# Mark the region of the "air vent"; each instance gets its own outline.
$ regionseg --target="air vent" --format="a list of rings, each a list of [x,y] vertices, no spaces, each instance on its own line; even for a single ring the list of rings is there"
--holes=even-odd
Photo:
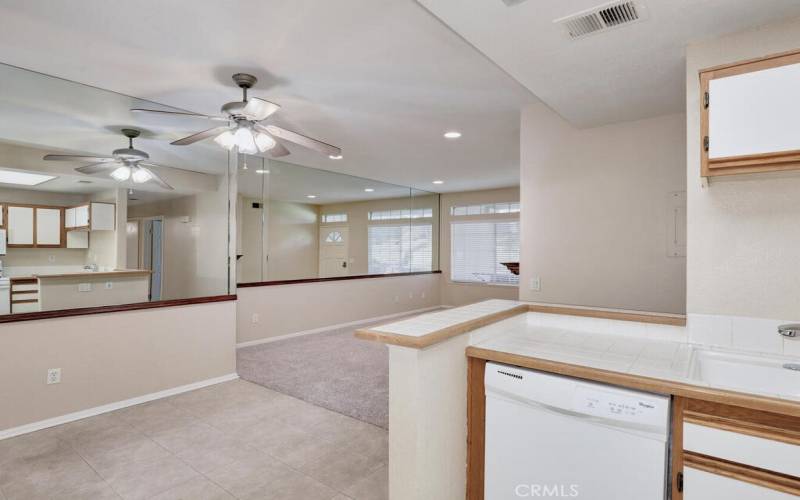
[[[640,21],[645,18],[646,10],[640,1],[617,1],[554,20],[554,23],[563,25],[571,39],[576,39]]]

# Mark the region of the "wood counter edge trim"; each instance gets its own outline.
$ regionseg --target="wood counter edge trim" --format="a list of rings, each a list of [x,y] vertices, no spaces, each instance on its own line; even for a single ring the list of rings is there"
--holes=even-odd
[[[684,451],[683,456],[683,466],[760,486],[778,491],[800,496],[800,478],[733,462],[688,451]]]
[[[357,338],[405,347],[418,348],[424,348],[450,338],[523,313],[532,312],[566,315],[584,317],[675,326],[686,326],[686,316],[654,313],[641,313],[562,306],[553,306],[537,304],[520,304],[515,307],[479,318],[449,326],[421,336],[411,336],[367,328],[356,330],[354,334]]]
[[[424,348],[454,337],[517,315],[528,312],[528,305],[522,304],[505,310],[490,314],[471,320],[449,326],[422,336],[412,336],[399,334],[371,329],[359,329],[353,334],[358,338],[365,340],[371,340],[404,347],[419,348]]]
[[[611,371],[497,351],[471,346],[466,349],[467,356],[556,374],[656,393],[671,395],[678,397],[690,398],[782,414],[800,418],[800,402],[796,402],[774,398],[699,386],[673,381]]]
[[[425,271],[398,273],[360,275],[319,278],[310,278],[286,280],[267,281],[259,282],[237,283],[236,288],[247,288],[271,286],[292,285],[297,284],[320,283],[342,281],[366,279],[385,278],[423,275],[438,274],[442,274],[441,270]]]
[[[220,302],[233,301],[237,299],[237,295],[218,295],[185,299],[179,299],[160,301],[83,308],[12,314],[0,316],[0,324],[49,319],[111,313],[118,312],[153,309]]]

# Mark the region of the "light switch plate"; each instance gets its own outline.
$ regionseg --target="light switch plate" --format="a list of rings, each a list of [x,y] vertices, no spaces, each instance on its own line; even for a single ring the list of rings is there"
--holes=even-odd
[[[105,288],[111,290],[109,289],[113,289],[113,282],[110,281],[105,283]]]
[[[530,291],[541,291],[541,278],[537,276],[530,278],[529,287]]]
[[[78,286],[78,291],[81,292],[89,292],[93,289],[91,283],[80,283]]]

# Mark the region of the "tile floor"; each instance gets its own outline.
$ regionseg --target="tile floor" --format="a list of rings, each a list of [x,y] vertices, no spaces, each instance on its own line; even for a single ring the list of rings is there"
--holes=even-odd
[[[388,498],[388,433],[382,429],[245,381],[237,380],[9,439],[0,442],[0,500],[71,499],[192,499],[380,500]]]

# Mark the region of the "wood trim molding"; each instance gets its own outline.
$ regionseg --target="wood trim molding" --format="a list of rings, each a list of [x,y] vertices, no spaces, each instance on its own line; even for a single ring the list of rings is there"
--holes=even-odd
[[[781,414],[706,401],[693,399],[688,401],[684,417],[686,422],[771,440],[784,442],[789,444],[800,445],[800,420]]]
[[[709,108],[705,107],[703,96],[708,92],[711,80],[764,70],[787,65],[800,63],[800,50],[791,51],[714,67],[701,70],[699,75],[700,93],[700,126],[701,176],[706,177],[792,170],[800,169],[800,150],[773,152],[711,159],[703,146],[704,139],[709,136]]]
[[[237,295],[219,295],[203,297],[158,301],[95,307],[48,311],[43,311],[26,313],[10,314],[0,316],[0,324],[28,321],[69,317],[90,315],[149,309],[153,309],[219,302],[234,301],[237,299]]]
[[[467,356],[502,363],[577,378],[630,388],[644,391],[702,400],[717,403],[796,417],[800,417],[800,404],[794,401],[711,388],[685,383],[599,369],[486,349],[470,345],[466,350]]]
[[[417,348],[424,348],[441,342],[448,339],[508,318],[528,312],[528,305],[522,304],[515,307],[502,311],[484,316],[480,318],[456,324],[422,336],[413,336],[398,334],[372,329],[358,329],[354,334],[357,338],[375,341],[398,346]]]
[[[466,500],[484,500],[485,444],[485,426],[486,410],[485,387],[485,371],[486,361],[478,358],[468,358],[467,384],[467,441]]]
[[[311,283],[354,280],[362,279],[385,278],[422,275],[435,274],[442,274],[441,270],[427,271],[402,273],[384,274],[358,275],[322,278],[315,278],[288,280],[267,281],[247,283],[238,283],[236,288],[244,288],[285,285]]]
[[[85,278],[96,278],[148,276],[153,272],[149,270],[116,270],[118,271],[98,272],[86,272],[70,273],[54,274],[34,275],[35,278],[40,279],[65,278]]]
[[[686,316],[682,315],[642,312],[624,311],[618,311],[607,309],[589,308],[565,306],[554,306],[539,304],[529,304],[529,311],[534,312],[565,315],[605,319],[625,321],[678,326],[686,326]]]
[[[692,452],[687,451],[683,453],[684,466],[756,485],[794,495],[800,496],[800,478],[737,463]]]

